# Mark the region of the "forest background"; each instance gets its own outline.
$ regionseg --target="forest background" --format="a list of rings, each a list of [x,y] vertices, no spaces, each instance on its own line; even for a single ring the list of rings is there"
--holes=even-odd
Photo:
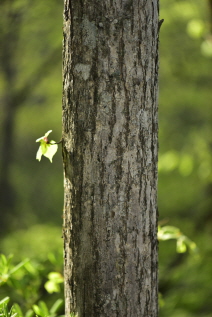
[[[39,145],[34,141],[52,128],[52,139],[59,141],[61,137],[61,106],[62,84],[61,66],[62,44],[62,20],[63,2],[55,0],[12,0],[1,0],[0,5],[0,135],[1,156],[0,167],[1,176],[0,185],[1,198],[0,203],[0,252],[6,255],[14,254],[13,263],[18,263],[27,257],[32,261],[37,273],[27,272],[35,276],[29,278],[21,276],[22,290],[8,284],[0,287],[0,300],[7,295],[27,309],[41,298],[53,303],[58,296],[62,296],[58,287],[50,296],[42,285],[48,280],[47,275],[50,271],[62,272],[62,248],[63,172],[61,155],[57,153],[52,164],[44,157],[39,164],[35,157]],[[160,225],[175,226],[195,242],[198,248],[197,252],[176,253],[176,242],[172,240],[160,243],[159,259],[161,304],[160,317],[180,317],[211,316],[212,308],[212,288],[211,284],[212,268],[212,246],[211,242],[212,228],[212,156],[212,70],[212,0],[160,0],[160,18],[165,20],[160,31],[160,87],[159,110],[159,217]]]

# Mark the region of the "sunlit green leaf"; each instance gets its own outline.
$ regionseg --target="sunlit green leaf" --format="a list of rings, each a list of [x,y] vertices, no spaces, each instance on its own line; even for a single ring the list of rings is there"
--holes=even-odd
[[[20,306],[16,303],[15,303],[12,308],[13,312],[18,314],[18,317],[23,317],[24,315],[22,311]]]
[[[51,280],[54,280],[59,282],[63,282],[63,276],[58,272],[51,272],[48,274],[48,278]]]
[[[45,142],[43,140],[39,141],[41,142],[41,150],[43,155],[46,153],[49,145]]]
[[[22,267],[25,266],[26,263],[29,262],[29,259],[26,259],[22,261],[17,265],[10,270],[10,274],[13,274],[14,273]]]
[[[172,226],[159,226],[158,229],[158,240],[160,241],[164,241],[174,239],[176,240],[176,248],[178,253],[183,253],[187,251],[188,249],[193,252],[194,251],[197,249],[196,246],[196,244],[186,236],[179,230],[179,228]]]
[[[39,301],[39,305],[42,316],[44,317],[49,315],[49,313],[46,303],[43,301]]]
[[[55,292],[59,292],[60,290],[60,288],[58,284],[51,280],[50,280],[46,282],[44,286],[48,293],[50,293],[50,294]]]
[[[50,160],[51,163],[52,161],[52,159],[55,154],[56,153],[58,149],[58,145],[57,144],[51,145],[53,144],[48,144],[47,149],[44,155],[46,157]],[[51,141],[52,143],[55,141]]]
[[[34,316],[34,313],[32,309],[30,309],[26,312],[25,317],[30,317]]]
[[[5,255],[3,254],[0,255],[1,259],[1,261],[5,266],[7,263],[7,259]]]
[[[36,159],[40,161],[42,156],[42,147],[40,146],[38,150],[36,155]]]
[[[35,313],[39,316],[42,316],[40,308],[36,305],[33,305],[33,309]]]
[[[9,304],[7,303],[11,300],[10,299],[9,297],[6,297],[0,301],[0,307],[2,307],[4,305]]]
[[[178,239],[177,242],[176,246],[178,254],[179,253],[185,253],[187,249],[187,247],[185,243],[184,239]]]
[[[42,156],[43,155],[49,159],[51,163],[53,157],[57,151],[58,149],[58,145],[54,143],[56,142],[52,140],[49,143],[48,136],[52,131],[53,130],[49,130],[45,135],[40,138],[37,139],[36,142],[40,142],[40,146],[38,150],[36,155],[36,159],[40,161]]]
[[[179,229],[173,226],[166,226],[162,227],[159,227],[158,230],[158,239],[163,241],[173,239],[177,239],[181,234]]]
[[[44,286],[45,288],[49,293],[58,292],[60,291],[60,287],[59,285],[61,282],[62,284],[64,280],[62,275],[60,273],[56,272],[50,272],[48,275],[49,281],[46,282]]]

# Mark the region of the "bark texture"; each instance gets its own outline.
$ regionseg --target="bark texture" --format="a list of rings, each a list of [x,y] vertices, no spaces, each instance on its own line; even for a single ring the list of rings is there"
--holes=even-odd
[[[157,299],[157,145],[158,124],[157,113],[158,71],[158,0],[65,0],[64,13],[63,76],[63,149],[65,198],[64,207],[64,225],[63,232],[64,238],[66,317],[70,316],[70,311],[79,317],[154,317],[158,316]]]

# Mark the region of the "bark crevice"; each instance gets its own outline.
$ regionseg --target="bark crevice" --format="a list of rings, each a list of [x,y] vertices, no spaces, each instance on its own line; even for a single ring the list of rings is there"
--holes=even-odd
[[[63,151],[65,196],[64,207],[65,283],[66,313],[68,317],[71,311],[81,317],[157,317],[158,312],[157,303],[157,127],[158,53],[158,0],[141,2],[137,0],[117,1],[103,1],[65,0],[64,19],[63,68]]]

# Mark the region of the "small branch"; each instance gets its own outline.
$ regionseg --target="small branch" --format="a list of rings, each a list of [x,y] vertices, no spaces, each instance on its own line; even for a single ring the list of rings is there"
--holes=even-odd
[[[48,143],[52,145],[53,145],[62,143],[63,139],[62,138],[59,142],[52,143]]]
[[[159,31],[164,21],[164,19],[161,19],[158,23],[159,30],[158,28]]]

